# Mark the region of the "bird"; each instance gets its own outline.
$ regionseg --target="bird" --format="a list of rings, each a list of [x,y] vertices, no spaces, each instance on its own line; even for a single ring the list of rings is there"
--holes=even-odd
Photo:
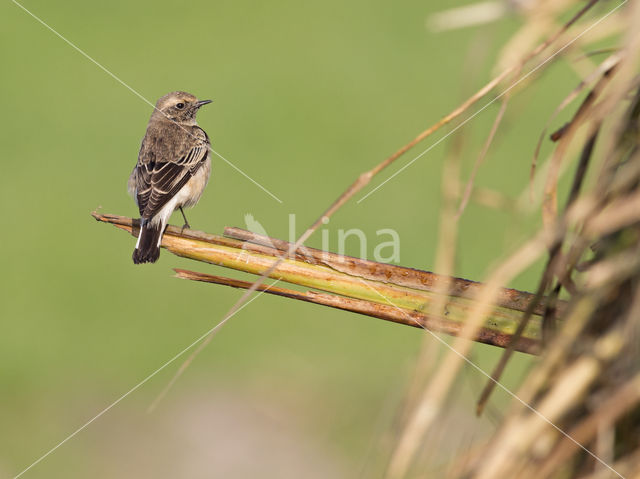
[[[140,212],[140,231],[132,257],[134,264],[153,263],[159,259],[162,236],[170,216],[177,208],[181,212],[185,223],[182,229],[190,227],[182,208],[194,206],[199,200],[208,182],[211,171],[210,140],[205,131],[197,125],[196,114],[202,106],[211,103],[211,100],[198,100],[196,96],[183,91],[174,91],[163,96],[157,101],[150,119],[142,142],[137,161],[128,181],[128,192],[134,199]]]

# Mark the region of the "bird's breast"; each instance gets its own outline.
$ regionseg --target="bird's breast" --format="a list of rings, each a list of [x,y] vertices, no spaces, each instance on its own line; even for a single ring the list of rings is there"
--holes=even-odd
[[[199,200],[208,182],[211,172],[211,159],[209,154],[204,163],[190,179],[181,190],[178,194],[181,198],[179,199],[178,206],[183,206],[190,207],[196,204]]]

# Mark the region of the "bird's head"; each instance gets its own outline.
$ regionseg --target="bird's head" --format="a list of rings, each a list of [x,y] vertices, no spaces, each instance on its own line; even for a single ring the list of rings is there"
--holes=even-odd
[[[196,123],[195,117],[200,107],[211,102],[211,100],[204,100],[200,101],[193,95],[189,93],[181,91],[175,91],[161,97],[156,104],[155,110],[153,115],[159,118],[163,118],[168,119],[180,124],[185,124],[192,125]]]

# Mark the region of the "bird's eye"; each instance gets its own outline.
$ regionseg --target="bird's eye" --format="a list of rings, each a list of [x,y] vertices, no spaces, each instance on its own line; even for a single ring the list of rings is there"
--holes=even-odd
[[[177,109],[183,109],[185,105],[184,103],[180,102],[175,105]]]

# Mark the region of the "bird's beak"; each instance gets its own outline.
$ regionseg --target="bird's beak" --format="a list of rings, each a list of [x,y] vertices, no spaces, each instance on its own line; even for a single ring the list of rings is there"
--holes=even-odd
[[[199,108],[203,106],[212,102],[212,100],[201,100],[203,101],[198,101],[196,104],[198,109]]]

